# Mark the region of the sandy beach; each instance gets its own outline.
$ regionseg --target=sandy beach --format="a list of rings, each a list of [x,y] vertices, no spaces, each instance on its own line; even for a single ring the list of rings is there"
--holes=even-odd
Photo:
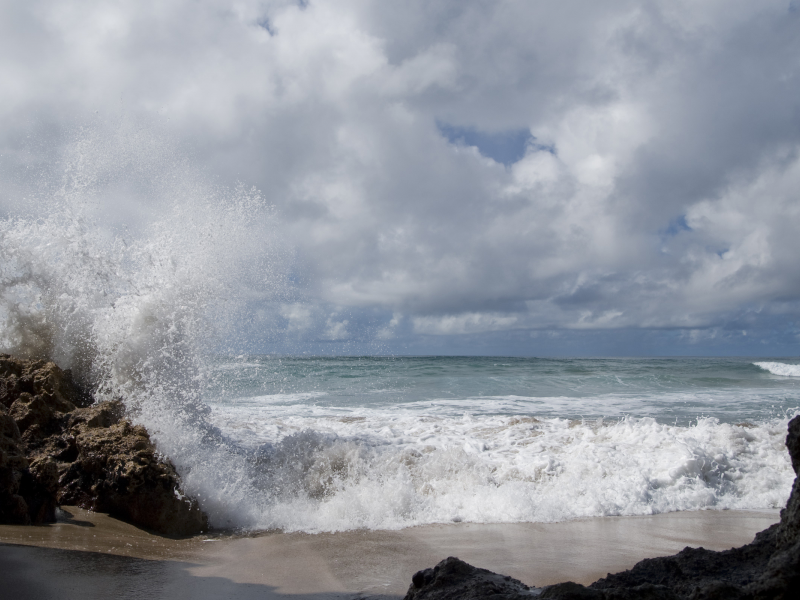
[[[723,550],[750,542],[756,533],[779,520],[779,511],[692,511],[642,517],[598,518],[550,524],[463,524],[424,526],[394,531],[358,531],[318,534],[270,532],[249,535],[216,534],[179,539],[158,536],[112,518],[73,507],[65,507],[56,524],[33,527],[0,525],[0,569],[7,598],[51,598],[87,600],[97,598],[290,598],[403,597],[414,571],[431,566],[450,555],[538,586],[569,580],[586,584],[615,571],[627,569],[643,558],[674,554],[687,545]]]

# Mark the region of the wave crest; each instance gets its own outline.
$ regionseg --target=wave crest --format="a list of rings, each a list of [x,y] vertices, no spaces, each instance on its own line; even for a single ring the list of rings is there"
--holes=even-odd
[[[775,375],[790,377],[800,377],[800,365],[774,362],[755,362],[753,364]]]

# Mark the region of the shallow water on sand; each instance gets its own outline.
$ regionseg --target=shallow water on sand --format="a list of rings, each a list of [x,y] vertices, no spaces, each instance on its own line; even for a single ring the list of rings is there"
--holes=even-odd
[[[67,507],[71,517],[53,525],[34,527],[0,526],[0,566],[4,573],[15,573],[10,583],[39,594],[38,598],[89,599],[109,597],[108,593],[122,593],[122,597],[175,598],[265,598],[286,596],[318,599],[351,597],[355,594],[403,596],[414,573],[452,555],[485,568],[513,576],[527,584],[539,586],[570,580],[587,584],[609,573],[627,569],[643,558],[677,553],[687,545],[722,550],[748,543],[757,532],[778,521],[778,511],[698,511],[639,517],[586,519],[554,524],[437,525],[409,528],[399,531],[353,531],[331,534],[315,534],[270,532],[257,535],[222,535],[172,539],[154,535],[104,515]]]

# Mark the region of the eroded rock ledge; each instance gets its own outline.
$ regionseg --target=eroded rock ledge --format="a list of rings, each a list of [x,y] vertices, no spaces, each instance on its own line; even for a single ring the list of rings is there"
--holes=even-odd
[[[800,477],[796,477],[786,508],[782,510],[780,522],[757,534],[753,542],[742,547],[720,552],[688,547],[676,555],[643,560],[627,571],[609,575],[588,586],[567,582],[541,588],[532,588],[514,579],[474,567],[454,557],[447,558],[434,567],[415,574],[404,600],[518,600],[534,598],[568,600],[702,600],[793,600],[800,597]],[[800,415],[790,422],[786,443],[796,475],[800,470]]]
[[[106,513],[167,535],[188,535],[207,530],[207,519],[195,500],[183,497],[179,478],[173,466],[166,458],[159,456],[144,427],[133,425],[123,418],[124,410],[120,402],[92,403],[92,398],[77,386],[68,371],[63,371],[52,362],[20,360],[0,353],[0,523],[36,524],[55,521],[55,510],[58,505],[75,505]]]

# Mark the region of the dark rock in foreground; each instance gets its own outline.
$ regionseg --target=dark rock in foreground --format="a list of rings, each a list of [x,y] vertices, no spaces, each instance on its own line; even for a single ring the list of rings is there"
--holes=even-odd
[[[499,575],[485,569],[477,568],[455,557],[449,557],[434,567],[417,572],[412,578],[412,583],[404,600],[436,600],[445,599],[476,600],[490,597],[495,600],[518,598],[531,598],[534,594],[530,588],[519,581],[508,576]]]
[[[81,391],[67,372],[48,362],[18,360],[0,353],[0,523],[35,524],[55,521],[55,509],[58,504],[73,505],[108,513],[138,525],[169,535],[190,535],[207,529],[207,519],[195,501],[184,497],[180,492],[180,479],[171,463],[158,455],[146,430],[123,419],[123,405],[119,402],[103,402],[91,406],[91,397]]]
[[[742,547],[720,552],[688,547],[676,555],[643,560],[627,571],[609,575],[588,586],[567,582],[541,588],[530,588],[516,580],[474,567],[454,557],[442,561],[436,567],[415,573],[404,600],[449,600],[464,599],[521,600],[533,597],[564,600],[746,600],[793,600],[800,597],[800,477],[796,477],[786,508],[782,510],[780,522],[757,534],[753,542]],[[800,474],[800,415],[790,422],[786,442],[796,474]]]

